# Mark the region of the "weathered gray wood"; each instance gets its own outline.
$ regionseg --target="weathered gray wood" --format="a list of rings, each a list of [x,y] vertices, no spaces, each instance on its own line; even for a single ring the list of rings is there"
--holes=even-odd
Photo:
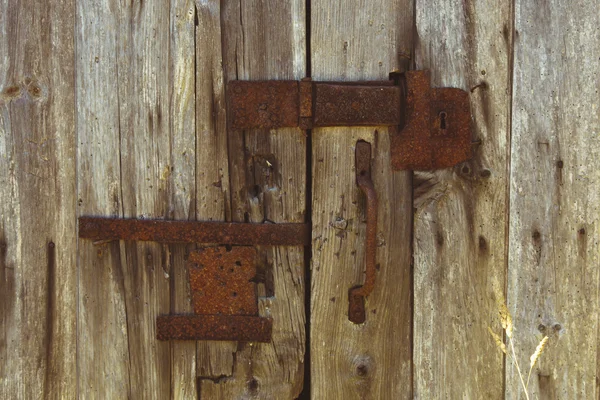
[[[598,286],[599,222],[600,146],[597,138],[600,119],[598,91],[600,87],[600,17],[597,0],[568,2],[552,1],[534,3],[520,0],[515,3],[515,38],[510,191],[510,226],[508,292],[509,307],[514,317],[517,355],[522,367],[528,371],[530,355],[544,334],[551,338],[531,378],[529,398],[551,399],[558,398],[596,399],[600,394],[598,387]],[[507,361],[506,378],[507,398],[524,398],[515,368]]]
[[[196,87],[197,155],[196,214],[198,220],[230,221],[230,198],[225,101],[225,87],[222,62],[221,27],[221,13],[220,2],[196,2],[198,21],[196,32]],[[238,345],[234,342],[219,342],[199,341],[197,345],[197,367],[196,374],[199,380],[216,380],[233,375],[234,355]]]
[[[299,129],[252,132],[226,132],[224,121],[223,79],[301,79],[305,72],[304,1],[282,2],[277,1],[224,3],[222,10],[218,1],[198,2],[199,14],[199,31],[209,33],[198,37],[199,48],[207,51],[205,57],[207,67],[198,73],[205,81],[205,100],[213,113],[204,113],[207,121],[202,122],[217,138],[207,138],[206,164],[212,180],[203,181],[207,193],[222,191],[223,200],[219,201],[210,194],[206,199],[222,206],[221,217],[237,221],[261,222],[265,220],[276,222],[304,222],[306,173],[305,156],[305,137]],[[261,250],[262,268],[267,276],[273,276],[273,283],[259,285],[261,315],[268,315],[274,318],[273,339],[271,344],[240,344],[232,350],[231,345],[224,343],[199,346],[198,363],[202,398],[226,399],[249,396],[278,399],[294,399],[302,389],[303,364],[305,340],[304,329],[304,261],[302,248],[266,247]],[[221,164],[225,143],[229,157],[229,182]],[[222,76],[218,70],[221,65],[225,69]],[[201,24],[208,24],[205,32]],[[212,149],[217,150],[212,154],[207,153]],[[219,47],[222,37],[223,49]]]
[[[510,1],[478,0],[459,4],[448,2],[420,1],[416,3],[416,69],[431,69],[434,87],[456,87],[470,91],[471,107],[473,118],[473,139],[481,142],[473,147],[474,158],[451,169],[432,172],[415,172],[414,271],[415,302],[414,323],[414,378],[415,396],[422,399],[445,398],[483,398],[498,399],[503,397],[503,355],[488,332],[488,326],[502,336],[496,299],[502,296],[506,272],[507,183],[510,104],[510,59],[512,52],[512,14]]]
[[[0,9],[0,399],[75,398],[77,392],[75,348],[76,336],[76,284],[75,181],[74,49],[72,38],[75,7],[74,1],[55,2],[33,1],[1,1]]]
[[[77,4],[76,42],[77,46],[77,83],[76,92],[78,163],[78,215],[122,216],[119,144],[119,111],[116,57],[117,51],[116,30],[116,16],[106,3],[80,0]],[[79,371],[79,393],[82,398],[105,396],[115,398],[127,398],[130,393],[127,328],[122,285],[123,277],[118,242],[96,247],[88,241],[79,241],[78,333],[77,348]]]
[[[179,0],[171,2],[170,19],[170,75],[171,83],[169,87],[171,112],[170,129],[172,152],[172,176],[169,180],[171,187],[170,211],[175,220],[196,219],[196,101],[196,66],[195,53],[196,7],[193,0]],[[192,341],[173,341],[171,345],[171,399],[192,399],[196,397],[196,343]],[[189,278],[185,264],[186,246],[170,246],[171,253],[166,258],[170,264],[166,270],[170,271],[171,291],[171,313],[191,313]]]
[[[193,82],[187,89],[170,78],[187,73],[193,77],[193,71],[178,71],[177,66],[184,69],[187,61],[180,59],[177,34],[186,35],[184,26],[174,32],[174,53],[170,55],[170,4],[162,2],[117,4],[103,8],[102,4],[82,0],[78,5],[78,106],[80,215],[108,215],[143,218],[171,218],[189,215],[190,196],[185,187],[194,186],[193,161],[177,155],[195,142],[192,118],[186,119],[193,110]],[[183,258],[182,249],[151,243],[111,243],[97,246],[81,240],[80,279],[79,346],[80,392],[82,396],[168,398],[171,394],[171,344],[156,340],[155,321],[157,315],[169,313],[172,264]],[[187,393],[193,385],[193,365],[188,368]],[[182,1],[174,12],[189,13],[191,8]],[[193,40],[193,29],[188,29],[188,42]],[[187,54],[188,65],[194,58]],[[170,66],[178,72],[171,74]]]
[[[169,3],[156,1],[123,4],[115,11],[119,14],[117,36],[117,65],[118,71],[121,186],[123,216],[127,218],[171,218],[174,211],[170,209],[171,174],[178,174],[173,165],[172,141],[170,135],[170,104],[169,37],[170,30]],[[167,246],[156,243],[133,243],[121,242],[121,260],[128,341],[130,396],[145,398],[165,399],[170,395],[170,343],[156,341],[155,325],[156,316],[168,313],[170,309],[170,271],[167,260]]]
[[[410,174],[406,172],[392,172],[390,164],[390,144],[387,128],[338,128],[316,129],[312,131],[313,173],[313,230],[311,328],[311,390],[313,399],[390,399],[411,398],[411,281],[410,277],[411,249],[411,197]],[[386,79],[392,70],[407,68],[412,41],[413,15],[412,1],[392,1],[351,3],[340,1],[312,1],[311,26],[312,75],[314,80],[337,80]],[[348,320],[348,289],[364,281],[365,221],[365,202],[357,187],[354,169],[354,147],[358,138],[372,143],[372,175],[379,199],[377,262],[380,266],[375,287],[366,304],[367,318],[364,324],[356,325]]]

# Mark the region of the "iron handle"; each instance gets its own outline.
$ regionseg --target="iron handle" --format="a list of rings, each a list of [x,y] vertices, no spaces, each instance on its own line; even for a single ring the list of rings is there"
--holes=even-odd
[[[358,324],[364,322],[366,318],[365,307],[365,297],[369,295],[372,291],[375,283],[376,263],[377,209],[378,211],[378,203],[377,196],[373,182],[371,178],[371,170],[370,166],[371,158],[371,144],[364,141],[358,141],[355,150],[355,158],[356,180],[357,184],[366,197],[367,218],[366,239],[366,267],[365,280],[363,285],[354,287],[349,290],[349,320]]]

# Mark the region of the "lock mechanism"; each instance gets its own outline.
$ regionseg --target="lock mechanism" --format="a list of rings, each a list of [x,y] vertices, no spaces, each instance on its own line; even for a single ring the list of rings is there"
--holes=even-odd
[[[352,126],[388,126],[391,137],[391,165],[394,170],[430,170],[450,167],[471,158],[471,120],[468,93],[457,88],[431,88],[430,71],[409,71],[403,74],[391,74],[389,81],[367,82],[314,82],[307,78],[301,81],[231,81],[228,86],[228,98],[229,124],[232,129],[295,127],[310,129],[314,127]],[[377,198],[375,187],[370,176],[371,144],[360,141],[356,144],[355,155],[356,183],[366,198],[367,218],[366,241],[366,267],[364,284],[350,289],[348,293],[348,319],[357,324],[365,322],[365,299],[374,289],[376,270]]]
[[[237,130],[261,128],[299,127],[303,129],[337,126],[388,126],[391,136],[391,165],[396,170],[426,170],[451,167],[471,157],[470,116],[468,94],[463,90],[451,88],[430,88],[430,71],[410,71],[403,74],[392,74],[389,81],[363,82],[314,82],[307,78],[301,81],[233,81],[227,84],[229,127]],[[205,247],[191,253],[187,262],[194,314],[158,316],[156,337],[160,340],[234,340],[267,342],[271,339],[272,319],[259,316],[256,289],[256,254],[255,245],[308,245],[310,241],[310,224],[258,224],[215,222],[120,219],[83,217],[79,219],[79,236],[101,242],[116,240],[136,240],[169,243],[197,243],[218,245],[220,247]],[[376,270],[377,196],[370,175],[371,145],[361,141],[356,144],[356,183],[367,199],[366,274],[364,284],[349,289],[349,320],[362,324],[365,320],[365,299],[374,289]]]
[[[427,170],[451,167],[471,157],[471,122],[468,93],[457,88],[431,88],[430,71],[424,70],[390,75],[391,80],[385,81],[350,82],[314,82],[307,78],[301,81],[231,81],[228,85],[228,109],[231,129],[297,127],[308,129],[315,127],[354,126],[389,126],[392,137],[391,146],[391,163],[394,170]]]

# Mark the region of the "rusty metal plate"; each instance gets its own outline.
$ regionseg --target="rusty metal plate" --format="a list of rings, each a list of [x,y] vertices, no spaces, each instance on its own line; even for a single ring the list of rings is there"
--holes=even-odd
[[[310,225],[295,223],[269,224],[235,223],[217,222],[181,221],[122,219],[87,217],[80,217],[79,222],[79,237],[100,241],[111,240],[126,240],[149,241],[168,243],[206,243],[240,245],[308,245],[310,241]]]
[[[401,120],[401,88],[397,86],[375,86],[359,85],[315,83],[314,127],[343,126],[366,126],[389,125],[398,125]]]
[[[224,247],[210,247],[191,252],[188,259],[188,266],[194,313],[201,314],[254,315],[258,315],[256,285],[253,281],[256,274],[256,250],[252,247],[241,247],[235,246],[228,250]]]
[[[272,319],[253,316],[221,315],[165,315],[157,317],[157,323],[156,327],[158,340],[213,340],[236,341],[269,342],[271,340],[272,328]]]
[[[229,113],[231,120],[231,128],[236,129],[267,128],[294,127],[299,125],[299,90],[297,81],[230,81],[227,90],[229,105]]]
[[[463,90],[452,88],[430,88],[431,79],[429,71],[408,71],[406,75],[407,94],[406,105],[406,123],[404,129],[399,133],[392,135],[391,151],[392,167],[397,170],[409,169],[416,170],[430,170],[450,167],[471,158],[471,145],[470,112],[468,94]]]

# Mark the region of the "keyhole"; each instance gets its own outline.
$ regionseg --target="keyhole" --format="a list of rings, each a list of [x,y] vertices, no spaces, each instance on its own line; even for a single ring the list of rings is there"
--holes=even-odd
[[[445,130],[446,128],[446,119],[447,115],[446,112],[441,112],[439,113],[440,123],[440,129]]]

